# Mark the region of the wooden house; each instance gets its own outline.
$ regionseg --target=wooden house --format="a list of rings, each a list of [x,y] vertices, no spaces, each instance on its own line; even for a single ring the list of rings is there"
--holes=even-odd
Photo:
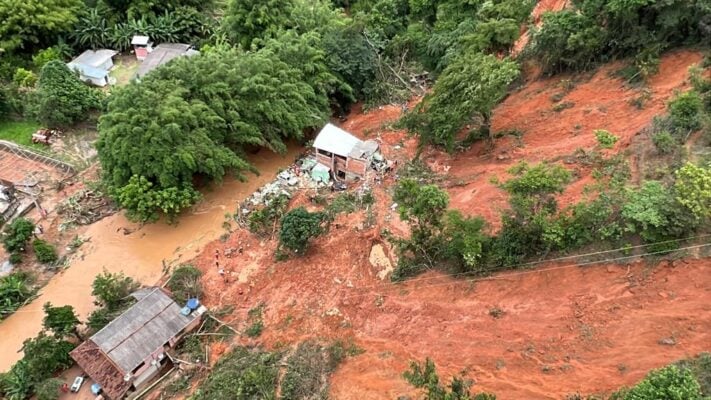
[[[133,296],[139,300],[129,309],[72,351],[70,355],[92,380],[100,385],[103,397],[112,400],[122,399],[131,391],[140,389],[160,373],[164,366],[171,361],[168,351],[176,346],[183,336],[197,327],[206,309],[202,306],[195,309],[183,308],[177,304],[160,288],[154,287],[137,291]]]

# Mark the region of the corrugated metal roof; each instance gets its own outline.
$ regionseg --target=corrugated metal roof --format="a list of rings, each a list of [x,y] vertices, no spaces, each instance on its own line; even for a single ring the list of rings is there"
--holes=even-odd
[[[102,69],[93,67],[83,64],[71,62],[66,65],[72,70],[79,72],[80,75],[91,78],[100,79],[105,78],[109,73],[109,71]]]
[[[71,63],[84,65],[90,67],[96,68],[102,66],[106,61],[110,59],[118,53],[113,50],[105,49],[95,50],[87,50],[71,61]]]
[[[190,45],[177,43],[163,43],[154,48],[141,63],[136,74],[138,78],[141,78],[157,67],[168,62],[173,59],[182,56],[191,56],[199,54],[199,51],[192,49]]]
[[[149,37],[147,36],[146,36],[137,35],[133,36],[131,44],[134,45],[147,45],[149,42]]]
[[[351,134],[332,124],[328,123],[322,129],[319,133],[314,142],[313,147],[323,150],[345,157],[347,157],[353,148],[362,141]]]
[[[177,304],[162,290],[157,288],[152,292],[146,295],[139,301],[120,316],[90,338],[125,373],[130,372],[142,363],[151,353],[160,348],[172,338],[176,336],[199,316],[192,314],[185,316],[180,313],[181,307]]]

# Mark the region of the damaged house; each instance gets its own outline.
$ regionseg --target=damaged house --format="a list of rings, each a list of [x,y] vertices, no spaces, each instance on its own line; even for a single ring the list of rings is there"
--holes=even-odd
[[[176,346],[183,337],[198,326],[206,309],[195,301],[188,302],[189,306],[182,308],[169,297],[162,289],[154,287],[141,290],[132,294],[138,301],[129,309],[72,351],[70,355],[92,380],[100,386],[104,397],[113,400],[122,399],[131,391],[142,388],[162,371],[164,366],[171,362],[168,351]]]
[[[363,178],[367,170],[372,167],[378,170],[388,165],[378,150],[380,145],[374,140],[362,141],[351,134],[329,123],[320,132],[314,142],[316,161],[323,167],[327,167],[336,179],[350,181]]]

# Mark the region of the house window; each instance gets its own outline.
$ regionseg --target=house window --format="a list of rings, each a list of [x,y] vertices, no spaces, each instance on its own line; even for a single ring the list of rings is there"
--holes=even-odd
[[[321,149],[317,149],[318,154],[325,155],[323,156],[331,157],[332,153],[329,152]]]
[[[347,178],[346,177],[346,175],[345,171],[337,171],[337,174],[338,178],[343,179]]]

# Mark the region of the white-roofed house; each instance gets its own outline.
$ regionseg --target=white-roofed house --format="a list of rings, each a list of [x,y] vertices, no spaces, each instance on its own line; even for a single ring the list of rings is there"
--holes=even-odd
[[[329,168],[334,174],[336,179],[347,180],[353,180],[357,178],[363,178],[371,162],[371,158],[379,149],[378,143],[372,140],[362,141],[351,134],[334,125],[328,123],[320,132],[314,141],[313,147],[315,148],[317,162]]]
[[[116,51],[107,49],[102,49],[98,50],[88,50],[84,52],[67,64],[70,69],[79,73],[79,76],[82,81],[87,82],[100,87],[106,86],[109,82],[109,72],[113,66],[113,58],[117,53]]]

